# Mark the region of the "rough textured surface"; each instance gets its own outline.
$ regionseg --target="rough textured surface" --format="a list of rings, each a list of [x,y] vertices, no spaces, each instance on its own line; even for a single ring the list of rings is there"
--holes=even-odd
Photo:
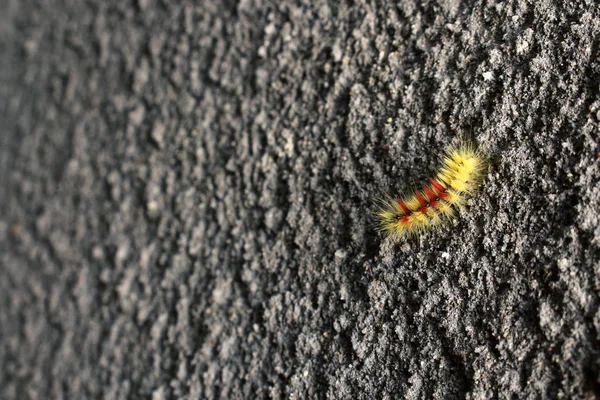
[[[1,5],[0,270],[0,395],[1,399],[284,398],[370,399],[375,398],[595,398],[600,390],[600,59],[600,8],[595,1],[476,2],[403,0],[399,2],[303,1],[264,4],[253,0],[212,2],[132,1],[5,0]],[[496,156],[483,192],[452,226],[419,239],[389,244],[376,236],[371,215],[375,196],[416,186],[437,168],[439,151],[456,135],[470,132]]]

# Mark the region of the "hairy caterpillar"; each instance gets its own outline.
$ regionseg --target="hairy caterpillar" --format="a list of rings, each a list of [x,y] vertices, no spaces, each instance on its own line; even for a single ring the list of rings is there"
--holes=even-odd
[[[445,149],[440,170],[422,189],[414,191],[412,195],[396,198],[389,197],[380,201],[376,215],[379,221],[379,230],[386,236],[398,239],[412,235],[417,235],[436,227],[454,218],[458,209],[464,206],[468,197],[472,196],[481,185],[489,163],[487,154],[471,140],[462,139],[455,145],[451,145]]]

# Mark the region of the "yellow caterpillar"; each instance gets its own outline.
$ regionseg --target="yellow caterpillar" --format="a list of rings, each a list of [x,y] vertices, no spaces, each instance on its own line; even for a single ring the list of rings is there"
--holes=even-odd
[[[441,167],[435,178],[429,179],[430,183],[419,190],[415,190],[412,195],[395,199],[390,197],[379,202],[378,210],[376,214],[379,221],[379,229],[384,235],[397,239],[412,235],[417,235],[442,224],[455,216],[457,209],[465,205],[467,198],[473,195],[481,185],[489,164],[488,157],[486,153],[472,141],[462,139],[455,145],[451,145],[445,150]]]

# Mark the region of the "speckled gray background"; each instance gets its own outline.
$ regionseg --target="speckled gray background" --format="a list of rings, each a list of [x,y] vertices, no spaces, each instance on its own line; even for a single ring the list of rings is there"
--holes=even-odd
[[[1,60],[0,213],[0,399],[60,399],[281,398],[382,399],[598,398],[600,387],[600,6],[597,1],[548,1],[462,2],[454,0],[381,2],[329,1],[266,2],[138,0],[134,1],[4,0],[0,7]],[[377,237],[372,214],[374,197],[416,186],[435,171],[443,147],[459,134],[471,134],[495,156],[483,191],[451,226],[418,239],[392,244]]]

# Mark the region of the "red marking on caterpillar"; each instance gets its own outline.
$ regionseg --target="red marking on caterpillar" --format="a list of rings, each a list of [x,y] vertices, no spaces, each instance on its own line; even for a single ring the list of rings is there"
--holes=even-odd
[[[443,186],[438,182],[434,179],[430,179],[432,186],[438,192],[443,192],[445,189],[445,187]]]
[[[406,215],[411,213],[411,211],[407,206],[402,199],[398,199],[398,202],[400,206]]]

